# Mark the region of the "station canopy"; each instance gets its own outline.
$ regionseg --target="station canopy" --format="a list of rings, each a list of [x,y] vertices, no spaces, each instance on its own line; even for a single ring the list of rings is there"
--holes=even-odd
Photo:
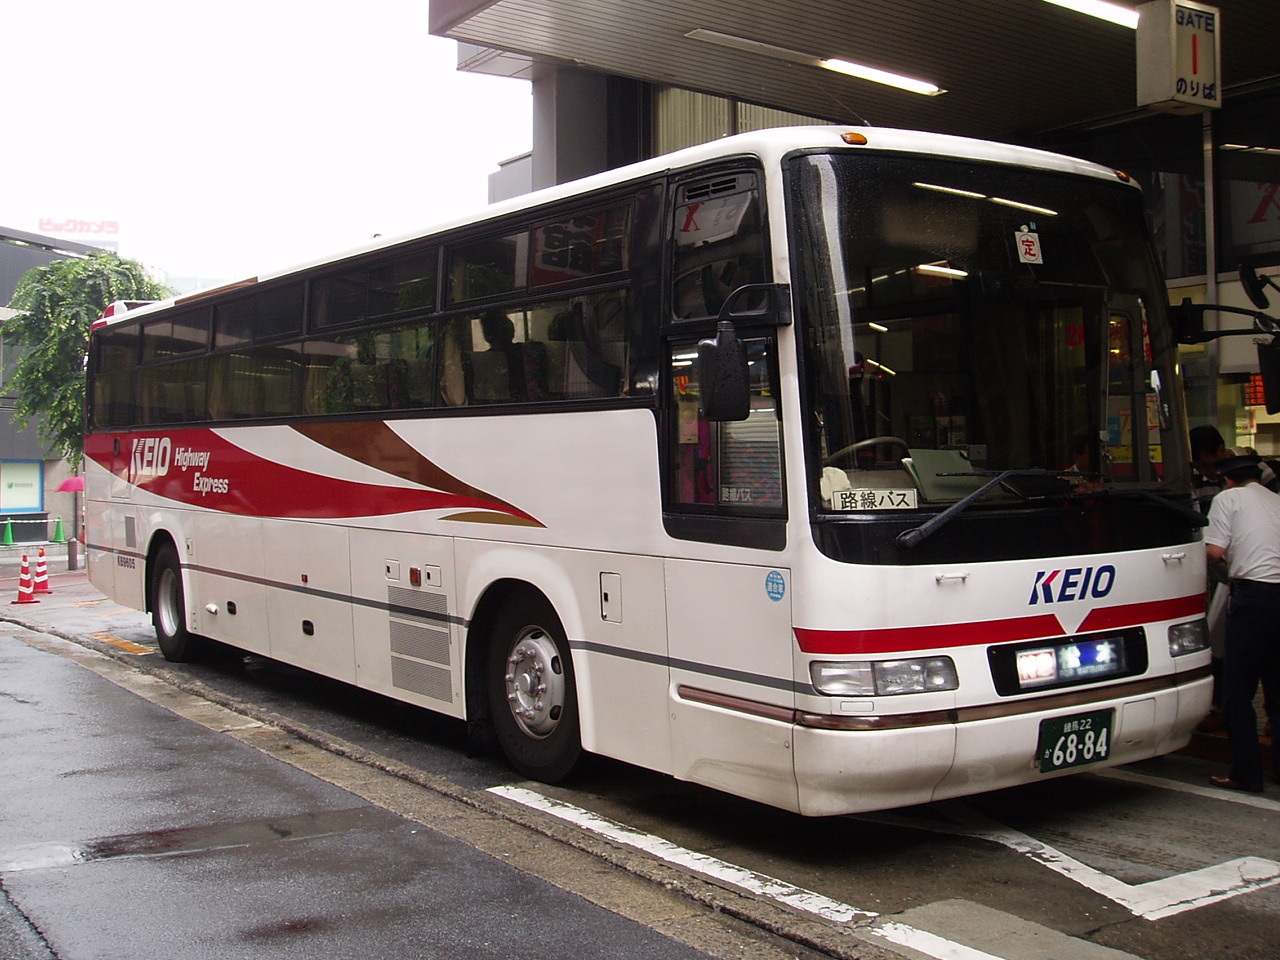
[[[1018,139],[1097,120],[1124,116],[1136,111],[1135,29],[1036,0],[430,0],[431,32],[480,48],[466,53],[465,69],[529,78],[535,62],[559,64],[717,95],[841,123],[902,127],[998,139]],[[1275,33],[1276,0],[1220,0],[1220,36],[1223,91],[1280,76]],[[839,72],[848,62],[932,83],[946,93],[916,94]],[[1136,10],[1133,0],[1118,0],[1118,7]]]

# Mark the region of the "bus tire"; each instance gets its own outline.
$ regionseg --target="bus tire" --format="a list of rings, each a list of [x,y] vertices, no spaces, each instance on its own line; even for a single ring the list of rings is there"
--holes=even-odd
[[[158,550],[153,561],[150,604],[153,622],[160,650],[166,660],[173,662],[187,662],[199,653],[200,639],[186,629],[186,609],[179,558],[173,544],[164,544]]]
[[[582,754],[574,672],[564,631],[550,603],[539,594],[521,592],[509,597],[494,619],[488,652],[487,684],[491,718],[496,739],[513,767],[521,774],[542,782],[555,783],[570,775]]]

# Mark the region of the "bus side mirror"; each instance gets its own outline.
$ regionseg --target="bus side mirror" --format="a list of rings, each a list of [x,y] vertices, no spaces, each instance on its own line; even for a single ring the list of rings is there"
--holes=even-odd
[[[1168,309],[1171,322],[1178,342],[1185,344],[1201,343],[1214,338],[1212,334],[1205,336],[1204,318],[1207,307],[1203,304],[1193,304],[1189,297],[1184,297],[1179,305],[1170,305]]]
[[[1265,291],[1265,286],[1270,282],[1268,278],[1260,277],[1252,265],[1241,264],[1238,269],[1240,282],[1246,294],[1252,303],[1261,310],[1268,309],[1269,301]]]
[[[703,414],[708,420],[717,422],[746,420],[750,411],[750,390],[746,347],[736,335],[733,324],[725,319],[718,322],[715,339],[702,339],[698,345],[699,390]]]
[[[1270,342],[1257,341],[1257,350],[1260,374],[1263,386],[1265,407],[1268,414],[1280,413],[1280,344],[1273,338]]]

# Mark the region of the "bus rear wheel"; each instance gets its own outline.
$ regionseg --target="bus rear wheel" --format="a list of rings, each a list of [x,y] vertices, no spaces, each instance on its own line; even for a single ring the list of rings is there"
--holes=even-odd
[[[568,645],[560,622],[549,602],[539,594],[523,593],[509,599],[495,618],[488,655],[488,689],[490,712],[496,738],[514,769],[528,777],[552,784],[571,774],[582,754],[575,682]]]
[[[172,544],[164,544],[156,553],[152,575],[150,605],[159,647],[165,659],[174,662],[187,662],[199,653],[200,639],[186,629],[186,611],[179,558]]]

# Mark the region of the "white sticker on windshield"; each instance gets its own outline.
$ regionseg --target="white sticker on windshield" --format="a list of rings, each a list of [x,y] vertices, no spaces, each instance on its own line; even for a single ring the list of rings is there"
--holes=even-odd
[[[917,505],[917,490],[912,488],[873,489],[862,488],[833,491],[831,499],[831,509],[837,511],[883,510],[896,509],[915,509]]]
[[[1034,264],[1043,264],[1043,259],[1038,232],[1024,228],[1015,232],[1015,242],[1020,262]]]

